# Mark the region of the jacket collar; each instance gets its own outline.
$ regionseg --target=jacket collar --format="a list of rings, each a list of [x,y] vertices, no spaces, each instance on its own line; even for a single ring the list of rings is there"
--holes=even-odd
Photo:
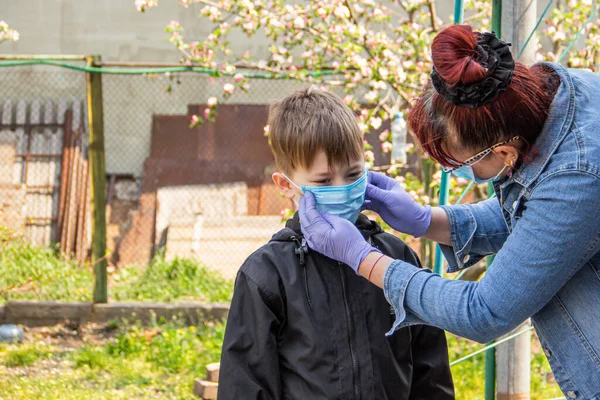
[[[272,240],[281,241],[293,240],[292,237],[300,238],[304,237],[303,236],[297,211],[293,217],[286,222],[286,228],[274,235]],[[360,213],[355,225],[366,239],[376,234],[384,232],[377,222],[371,220],[365,215]]]
[[[517,170],[513,176],[514,181],[525,187],[530,186],[539,176],[569,131],[572,124],[575,112],[575,91],[571,76],[566,68],[559,64],[545,63],[535,64],[538,65],[545,65],[555,70],[561,79],[561,83],[552,103],[550,109],[548,116],[541,133],[535,143],[534,148],[536,155],[532,160],[525,163]]]

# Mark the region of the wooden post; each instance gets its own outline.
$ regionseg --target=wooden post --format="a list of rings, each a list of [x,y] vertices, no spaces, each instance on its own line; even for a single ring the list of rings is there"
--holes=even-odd
[[[527,332],[497,347],[496,356],[496,388],[498,400],[530,400],[530,371],[531,333]],[[537,0],[502,0],[501,26],[502,28],[501,39],[512,44],[511,51],[515,58],[522,51],[522,54],[518,61],[528,65],[535,62],[535,43],[532,39],[523,50],[522,49],[529,35],[535,27],[537,18]],[[527,321],[516,330],[521,330],[528,326],[531,322]]]
[[[537,20],[537,0],[502,0],[502,14],[501,18],[502,33],[501,38],[505,41],[511,43],[511,52],[515,58],[519,54],[529,35],[535,27]],[[523,51],[518,61],[527,64],[531,64],[535,62],[535,43],[533,37]]]
[[[497,346],[496,357],[496,376],[497,400],[530,400],[530,356],[531,330]],[[524,330],[530,326],[530,321],[528,320],[509,334]]]
[[[93,299],[94,303],[107,303],[106,224],[106,180],[103,111],[102,80],[102,74],[86,72],[88,134],[89,140],[89,168],[91,188],[92,236],[92,260],[95,278]],[[101,61],[100,56],[86,56],[86,66],[92,66]]]

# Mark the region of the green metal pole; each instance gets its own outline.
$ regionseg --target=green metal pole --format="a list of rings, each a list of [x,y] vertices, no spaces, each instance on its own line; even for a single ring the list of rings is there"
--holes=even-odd
[[[494,400],[496,396],[496,371],[495,348],[491,348],[485,352],[484,366],[484,396],[485,400]],[[492,0],[492,31],[495,32],[498,37],[501,38],[502,0]],[[489,182],[487,193],[490,198],[494,193],[493,185]],[[489,256],[486,260],[486,268],[487,270],[494,260],[494,256]]]
[[[441,181],[440,186],[440,195],[439,206],[448,204],[450,183],[449,185],[449,175],[442,171]],[[464,0],[455,0],[454,13],[454,24],[462,24],[464,17]],[[434,266],[433,270],[435,274],[443,275],[443,268],[444,260],[439,245],[436,245],[436,249],[435,256]]]
[[[103,111],[102,80],[102,73],[86,72],[86,79],[88,122],[90,177],[91,184],[92,236],[92,260],[95,277],[93,299],[94,303],[107,303],[107,272],[106,249],[106,180]],[[100,56],[86,56],[86,66],[92,66],[100,60]]]
[[[462,0],[455,0],[454,13],[454,24],[462,24],[464,19],[464,1]]]
[[[492,0],[492,13],[491,28],[493,32],[495,32],[498,38],[501,38],[501,29],[502,7],[502,0]]]

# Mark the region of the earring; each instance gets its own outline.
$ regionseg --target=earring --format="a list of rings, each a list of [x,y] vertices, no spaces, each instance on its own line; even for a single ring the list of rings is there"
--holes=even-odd
[[[507,176],[510,177],[514,174],[513,173],[514,166],[516,162],[516,157],[511,157],[510,161],[509,159],[506,165],[507,167]]]

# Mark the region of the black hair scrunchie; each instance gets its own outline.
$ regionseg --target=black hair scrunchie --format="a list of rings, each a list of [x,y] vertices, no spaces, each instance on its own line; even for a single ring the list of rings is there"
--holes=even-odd
[[[478,108],[491,102],[497,98],[500,93],[508,88],[514,75],[515,63],[509,48],[510,44],[499,40],[494,32],[479,33],[475,53],[475,61],[487,69],[487,74],[482,80],[466,84],[460,83],[450,86],[440,77],[434,66],[431,75],[432,82],[436,91],[448,101],[457,106],[471,108]]]

